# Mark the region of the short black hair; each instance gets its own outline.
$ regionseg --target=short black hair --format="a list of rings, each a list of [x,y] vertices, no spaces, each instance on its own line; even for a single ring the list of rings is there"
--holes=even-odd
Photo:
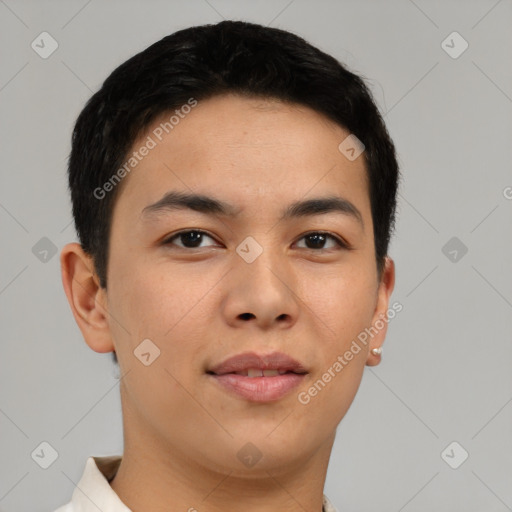
[[[219,23],[196,26],[180,30],[157,41],[116,68],[87,103],[77,119],[72,136],[72,146],[68,162],[68,175],[76,230],[84,252],[92,256],[101,287],[106,288],[109,241],[113,208],[123,183],[98,196],[97,192],[110,180],[126,161],[134,143],[156,119],[189,103],[192,97],[196,102],[227,93],[280,100],[306,106],[324,115],[356,136],[365,146],[364,155],[367,172],[372,216],[377,270],[380,279],[394,226],[399,170],[394,147],[381,115],[363,78],[351,72],[337,60],[293,33],[248,22],[227,20]]]

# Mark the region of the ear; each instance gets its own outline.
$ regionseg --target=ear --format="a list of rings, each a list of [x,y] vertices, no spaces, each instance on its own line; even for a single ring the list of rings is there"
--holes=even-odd
[[[107,300],[106,289],[101,288],[98,277],[95,272],[92,258],[84,252],[81,245],[77,243],[69,243],[62,249],[60,257],[62,282],[72,312],[86,342],[92,350],[101,353],[109,352],[115,350],[109,327],[109,315],[107,309]]]
[[[394,288],[395,280],[395,267],[394,262],[390,257],[386,256],[377,295],[377,302],[372,321],[372,327],[368,329],[373,335],[369,344],[369,350],[366,363],[369,366],[374,366],[379,364],[381,360],[381,354],[374,355],[371,351],[372,349],[382,347],[384,342],[387,331],[388,321],[389,300]]]

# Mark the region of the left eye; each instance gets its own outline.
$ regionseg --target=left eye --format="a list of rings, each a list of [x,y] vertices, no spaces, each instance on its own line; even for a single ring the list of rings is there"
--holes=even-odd
[[[316,250],[322,250],[336,247],[343,248],[347,248],[347,245],[337,237],[328,233],[322,232],[310,232],[303,236],[300,240],[306,240],[306,246],[301,248]],[[200,248],[204,237],[214,239],[207,233],[200,230],[181,231],[165,241],[163,245],[171,245],[173,244],[183,248]],[[326,247],[324,246],[327,240],[331,239],[331,247]],[[180,240],[182,244],[175,244],[174,240]]]
[[[335,247],[342,248],[347,248],[347,245],[343,242],[337,237],[328,233],[322,232],[312,232],[303,236],[300,240],[304,239],[309,241],[309,246],[308,243],[306,249],[327,249]],[[334,242],[334,246],[328,247],[323,246],[328,238],[329,239]]]

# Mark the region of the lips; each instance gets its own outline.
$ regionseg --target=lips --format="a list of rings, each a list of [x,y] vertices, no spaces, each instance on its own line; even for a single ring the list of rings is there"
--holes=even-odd
[[[211,368],[207,373],[222,389],[230,394],[247,401],[256,402],[269,402],[281,399],[302,383],[307,373],[306,368],[299,362],[283,353],[277,352],[266,355],[259,355],[253,352],[249,352],[234,356]]]
[[[279,352],[275,352],[265,355],[260,355],[253,352],[246,352],[229,358],[217,365],[211,368],[208,373],[219,375],[223,375],[231,373],[253,377],[262,376],[269,377],[287,373],[305,374],[308,370],[300,363],[286,354]]]

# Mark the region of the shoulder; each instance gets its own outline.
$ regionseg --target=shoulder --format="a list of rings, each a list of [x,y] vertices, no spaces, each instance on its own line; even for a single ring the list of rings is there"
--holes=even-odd
[[[66,504],[59,507],[58,509],[54,510],[54,512],[75,512],[75,507],[74,507],[72,502],[70,502]]]
[[[322,512],[338,512],[337,510],[324,493],[323,500],[323,505]]]

